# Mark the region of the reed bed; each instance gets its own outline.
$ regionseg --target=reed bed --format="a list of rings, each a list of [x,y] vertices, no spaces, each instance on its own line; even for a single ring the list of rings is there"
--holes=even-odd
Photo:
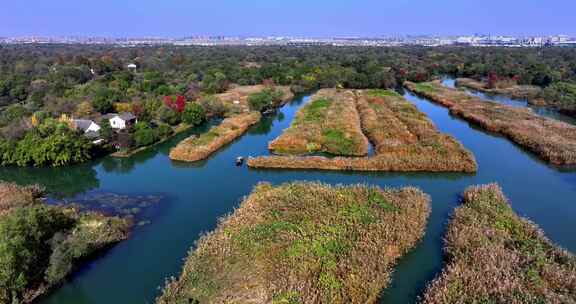
[[[422,303],[576,303],[576,257],[552,244],[535,224],[515,214],[498,185],[497,184],[469,187],[464,193],[462,206],[457,208],[450,223],[445,241],[446,245],[445,250],[447,262],[441,275],[429,285],[423,297]]]
[[[474,79],[466,78],[457,78],[456,81],[456,86],[470,88],[474,90],[483,92],[491,94],[496,94],[508,96],[513,98],[524,99],[528,99],[528,102],[532,104],[538,103],[537,99],[540,95],[542,91],[539,87],[530,85],[514,85],[501,88],[488,88],[485,82],[478,81]]]
[[[312,97],[312,101],[300,109],[290,127],[280,136],[269,144],[269,149],[276,154],[303,155],[318,152],[323,152],[339,156],[365,156],[368,152],[369,142],[362,132],[360,120],[356,105],[354,92],[349,90],[341,92],[335,89],[322,89]]]
[[[320,156],[265,156],[248,159],[248,166],[254,168],[343,170],[366,171],[405,171],[450,172],[476,172],[477,166],[474,156],[452,137],[439,132],[431,121],[413,105],[393,91],[371,90],[362,91],[358,90],[354,92],[363,131],[375,147],[375,155],[367,157],[336,157],[332,158]]]
[[[476,97],[470,96],[464,92],[444,87],[439,82],[419,83],[405,82],[406,87],[412,91],[448,108],[451,114],[458,116],[491,132],[505,136],[517,144],[532,152],[546,162],[559,166],[571,166],[576,165],[576,127],[569,124],[540,116],[528,108],[518,108],[484,100]]]
[[[262,115],[258,112],[250,112],[227,118],[219,125],[210,129],[209,131],[198,136],[194,135],[184,140],[171,150],[169,155],[170,159],[174,160],[192,162],[201,160],[206,158],[219,149],[233,141],[245,133],[249,127],[260,121]]]
[[[397,259],[409,251],[423,236],[430,210],[429,197],[416,188],[386,189],[361,185],[347,186],[330,186],[325,184],[295,182],[274,187],[266,183],[259,184],[234,213],[220,220],[216,230],[205,235],[197,242],[195,250],[191,251],[179,279],[168,281],[163,293],[157,300],[158,304],[179,303],[374,303],[384,287],[389,284],[392,271]]]

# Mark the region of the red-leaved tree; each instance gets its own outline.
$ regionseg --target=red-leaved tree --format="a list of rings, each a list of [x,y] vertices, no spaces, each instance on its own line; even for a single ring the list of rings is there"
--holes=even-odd
[[[499,80],[499,79],[498,75],[494,72],[490,72],[488,75],[487,86],[487,88],[492,89],[496,88],[497,84],[497,83]]]
[[[164,99],[164,105],[168,107],[175,111],[180,113],[184,111],[186,103],[186,101],[185,97],[181,95],[176,95],[178,96],[165,96]]]

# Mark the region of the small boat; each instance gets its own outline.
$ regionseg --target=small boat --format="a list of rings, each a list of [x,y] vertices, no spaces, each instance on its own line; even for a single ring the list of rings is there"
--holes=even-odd
[[[240,156],[236,158],[236,164],[237,166],[241,166],[243,164],[244,160],[244,158]]]
[[[269,108],[262,112],[264,113],[261,113],[265,116],[271,115],[275,114],[277,109],[275,108]]]

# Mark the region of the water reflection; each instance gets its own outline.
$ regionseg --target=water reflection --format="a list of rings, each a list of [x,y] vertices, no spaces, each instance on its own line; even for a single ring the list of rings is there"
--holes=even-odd
[[[0,180],[17,183],[23,185],[37,184],[45,187],[49,195],[59,198],[73,196],[100,187],[100,183],[97,177],[97,174],[93,167],[94,162],[84,164],[71,166],[59,169],[49,168],[13,167],[0,167]]]

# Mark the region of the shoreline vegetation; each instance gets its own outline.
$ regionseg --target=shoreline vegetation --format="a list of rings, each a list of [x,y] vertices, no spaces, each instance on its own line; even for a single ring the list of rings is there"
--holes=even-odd
[[[517,215],[512,209],[506,198],[497,184],[470,187],[463,194],[463,205],[456,209],[448,228],[445,249],[447,263],[441,275],[428,286],[423,298],[423,303],[576,303],[576,257],[570,253],[557,247],[548,240],[540,229],[533,223]]]
[[[281,155],[252,157],[247,160],[248,167],[255,168],[345,170],[368,171],[417,171],[440,172],[462,172],[471,173],[476,172],[477,166],[474,156],[452,137],[439,132],[429,118],[401,96],[392,90],[353,90],[331,91],[332,95],[345,95],[352,99],[356,106],[347,109],[358,114],[347,114],[360,120],[353,126],[359,126],[362,137],[366,136],[374,146],[375,154],[365,157],[327,157],[321,156]],[[293,151],[302,152],[301,147],[322,145],[313,141],[317,138],[299,134],[307,132],[312,128],[299,122],[312,112],[316,116],[323,117],[325,111],[331,110],[327,105],[323,107],[316,106],[317,102],[325,103],[323,97],[326,91],[321,91],[319,95],[312,96],[312,102],[300,110],[292,127],[270,144],[272,152],[283,151]],[[321,130],[326,128],[325,123],[313,128]],[[339,115],[333,119],[349,119]],[[348,142],[340,140],[346,147]],[[315,130],[316,135],[322,132]]]
[[[421,83],[406,82],[405,86],[414,93],[421,95],[449,109],[451,114],[460,117],[469,122],[478,125],[487,131],[503,135],[515,143],[534,153],[543,160],[553,165],[560,166],[571,166],[576,165],[576,127],[566,123],[539,116],[528,108],[515,108],[510,106],[484,100],[467,94],[461,91],[444,87],[439,81]]]
[[[187,138],[182,141],[176,146],[170,150],[169,157],[171,160],[192,162],[202,160],[208,157],[213,153],[241,136],[253,125],[259,122],[262,115],[258,112],[250,112],[237,115],[224,119],[219,125],[212,128],[207,132],[200,135],[194,135]]]
[[[332,186],[320,183],[293,182],[275,186],[265,183],[259,183],[234,213],[220,220],[217,229],[203,236],[198,242],[195,250],[191,250],[180,279],[168,281],[161,296],[157,300],[158,304],[180,303],[367,303],[376,301],[382,291],[389,283],[392,270],[397,260],[415,246],[423,235],[430,211],[430,197],[416,188],[386,189],[361,185],[347,186]]]
[[[209,157],[213,153],[241,136],[253,125],[259,122],[262,116],[261,111],[269,110],[280,106],[293,99],[294,95],[287,86],[274,86],[257,85],[253,86],[237,86],[224,93],[216,95],[215,99],[223,103],[228,110],[225,114],[229,116],[218,125],[212,128],[207,132],[200,135],[193,135],[183,140],[170,150],[169,158],[173,160],[191,162],[202,160]]]
[[[490,94],[495,94],[504,95],[512,98],[521,99],[526,99],[530,105],[545,106],[547,102],[540,98],[542,90],[540,87],[531,85],[507,85],[503,87],[499,87],[489,88],[487,83],[485,82],[469,78],[457,78],[454,84],[458,87],[463,87]]]
[[[122,158],[126,158],[131,157],[135,155],[148,149],[161,144],[171,139],[180,134],[189,130],[195,126],[186,123],[182,123],[177,126],[172,128],[173,132],[169,135],[168,135],[161,139],[149,145],[144,146],[129,150],[121,150],[110,154],[111,157]]]
[[[94,212],[80,212],[75,208],[48,205],[42,201],[44,190],[37,186],[21,186],[11,183],[0,182],[0,303],[31,303],[60,284],[83,263],[94,257],[100,252],[123,240],[127,239],[132,222],[125,218],[107,216]]]
[[[506,85],[503,87],[490,88],[486,82],[468,78],[457,78],[455,84],[458,87],[464,87],[490,94],[499,94],[519,99],[525,99],[529,105],[540,107],[546,107],[555,109],[559,112],[569,116],[576,117],[576,102],[574,89],[576,88],[573,84],[561,83],[554,84],[546,88],[542,88],[538,86],[530,85]]]

